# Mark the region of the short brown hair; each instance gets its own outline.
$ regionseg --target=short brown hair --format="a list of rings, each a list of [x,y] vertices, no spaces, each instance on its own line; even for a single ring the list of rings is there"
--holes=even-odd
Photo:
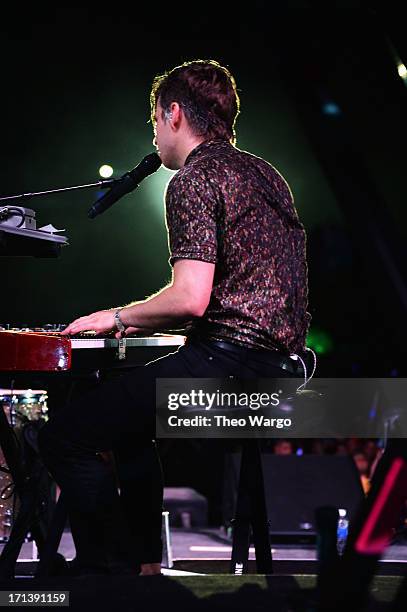
[[[235,125],[236,119],[240,109],[240,101],[237,92],[235,80],[229,70],[213,60],[195,60],[183,64],[162,75],[158,75],[154,79],[150,96],[151,114],[153,124],[158,100],[164,112],[169,112],[171,103],[177,101],[183,111],[194,134],[210,139],[218,138],[230,141],[234,144],[236,140]]]

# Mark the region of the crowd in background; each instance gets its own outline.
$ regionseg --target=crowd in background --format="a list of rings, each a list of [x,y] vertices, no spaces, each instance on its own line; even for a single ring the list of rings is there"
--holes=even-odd
[[[303,440],[285,439],[279,439],[274,442],[273,447],[273,453],[281,455],[287,455],[294,454],[301,455],[305,453],[310,453],[320,455],[348,455],[352,456],[360,476],[361,484],[365,494],[369,491],[372,476],[383,451],[377,440],[371,439],[349,438],[341,439],[328,438],[324,439]]]

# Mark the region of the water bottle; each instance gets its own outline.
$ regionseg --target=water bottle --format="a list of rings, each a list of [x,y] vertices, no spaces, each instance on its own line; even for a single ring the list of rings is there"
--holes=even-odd
[[[346,517],[347,513],[346,509],[338,509],[339,516],[337,530],[337,551],[341,557],[344,551],[347,539],[348,533],[349,521]]]

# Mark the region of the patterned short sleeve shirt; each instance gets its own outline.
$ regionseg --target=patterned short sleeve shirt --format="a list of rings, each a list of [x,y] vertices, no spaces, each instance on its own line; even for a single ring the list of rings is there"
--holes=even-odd
[[[192,333],[208,338],[228,341],[239,345],[298,353],[304,349],[310,316],[307,312],[307,297],[308,293],[305,232],[296,212],[291,191],[286,181],[276,169],[263,159],[235,147],[225,140],[212,140],[201,143],[188,156],[183,167],[170,179],[165,196],[167,224],[171,266],[178,259],[195,259],[215,264],[215,276],[209,305],[203,317],[194,320]]]

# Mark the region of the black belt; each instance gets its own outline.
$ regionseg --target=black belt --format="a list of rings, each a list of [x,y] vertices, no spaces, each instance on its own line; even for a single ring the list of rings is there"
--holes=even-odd
[[[270,364],[294,374],[298,374],[302,375],[302,368],[301,363],[293,360],[289,357],[271,349],[261,349],[241,346],[230,342],[209,339],[205,339],[204,341],[223,350],[231,352],[237,355],[248,355],[253,354],[266,355]],[[301,366],[300,372],[298,372],[299,366]]]

